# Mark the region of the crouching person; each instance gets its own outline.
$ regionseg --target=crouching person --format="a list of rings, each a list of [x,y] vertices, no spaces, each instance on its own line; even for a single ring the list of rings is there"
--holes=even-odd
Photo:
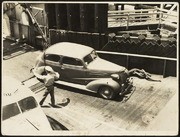
[[[43,96],[42,100],[38,103],[42,106],[48,94],[50,94],[51,100],[51,106],[53,106],[54,108],[55,104],[54,89],[54,84],[55,80],[59,79],[60,76],[59,73],[55,72],[50,66],[41,66],[41,67],[34,69],[33,70],[34,75],[39,79],[43,81],[46,88],[44,93]],[[46,72],[46,75],[42,75],[43,72]]]

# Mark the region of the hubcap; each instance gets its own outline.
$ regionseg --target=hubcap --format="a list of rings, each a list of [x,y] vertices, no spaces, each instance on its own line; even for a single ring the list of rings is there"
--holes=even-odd
[[[113,96],[113,90],[109,87],[102,87],[100,91],[100,95],[104,98],[107,99],[111,99]]]
[[[110,94],[109,90],[106,89],[104,92],[104,94],[108,95],[109,94]]]

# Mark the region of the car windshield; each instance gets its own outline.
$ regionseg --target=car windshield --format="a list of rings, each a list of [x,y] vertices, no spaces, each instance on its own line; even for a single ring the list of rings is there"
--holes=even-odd
[[[9,118],[17,115],[21,113],[22,111],[22,113],[29,110],[33,109],[37,107],[37,103],[35,99],[33,99],[35,98],[31,96],[26,98],[25,98],[17,102],[10,104],[9,104],[5,106],[3,106],[3,120],[5,120]],[[18,106],[19,104],[19,108]]]
[[[30,97],[25,98],[19,101],[18,102],[19,105],[22,112],[24,112],[34,108],[37,107],[37,103],[34,98],[35,97],[30,96]]]
[[[17,103],[13,103],[5,106],[3,106],[3,120],[5,120],[9,118],[17,115],[20,114],[20,111],[18,107]]]
[[[84,57],[84,59],[83,59],[86,65],[90,64],[93,60],[95,60],[98,56],[95,50],[94,49],[91,53]]]

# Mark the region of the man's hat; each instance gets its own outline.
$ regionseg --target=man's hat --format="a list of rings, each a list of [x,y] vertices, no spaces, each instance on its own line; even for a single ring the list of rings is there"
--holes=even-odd
[[[49,72],[53,72],[53,70],[50,66],[46,66],[45,69],[45,70]]]

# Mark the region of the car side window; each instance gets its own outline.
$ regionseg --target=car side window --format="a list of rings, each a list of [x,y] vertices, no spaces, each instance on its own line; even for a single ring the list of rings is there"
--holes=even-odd
[[[60,61],[60,56],[51,54],[47,54],[46,56],[45,54],[45,60],[49,61],[58,62]]]
[[[62,64],[64,65],[68,65],[79,66],[83,66],[82,62],[78,59],[67,57],[63,57]]]

